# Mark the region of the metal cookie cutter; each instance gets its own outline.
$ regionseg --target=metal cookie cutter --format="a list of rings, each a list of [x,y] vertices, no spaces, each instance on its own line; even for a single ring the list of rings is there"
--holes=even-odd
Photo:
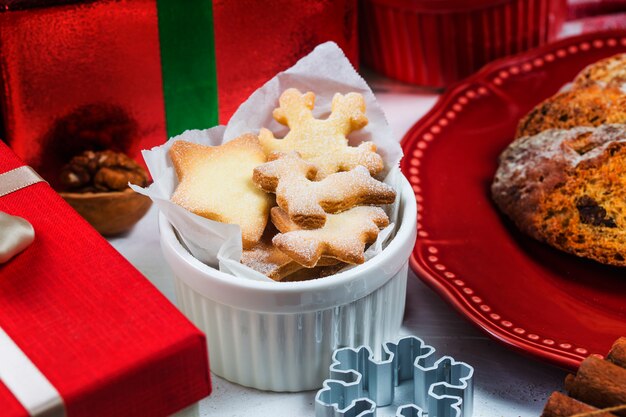
[[[376,407],[389,406],[394,400],[395,386],[408,381],[413,381],[413,403],[398,407],[396,417],[422,417],[425,412],[430,417],[471,417],[473,408],[473,379],[474,369],[468,364],[456,361],[448,355],[437,359],[435,355],[435,349],[414,336],[407,336],[394,343],[390,342],[384,343],[381,360],[376,360],[370,348],[366,346],[355,348],[341,348],[334,352],[330,368],[330,377],[324,382],[323,387],[317,394],[315,400],[316,417],[376,417]]]

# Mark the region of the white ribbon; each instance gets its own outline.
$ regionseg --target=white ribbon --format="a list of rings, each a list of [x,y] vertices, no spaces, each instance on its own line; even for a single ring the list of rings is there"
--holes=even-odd
[[[2,328],[0,326],[0,379],[32,417],[66,417],[65,408],[61,395],[51,383]],[[6,238],[13,238],[8,241],[7,251],[12,251],[6,260],[13,256],[16,249],[22,250],[33,240],[24,224],[31,225],[23,219],[1,213],[4,217],[0,233]],[[28,166],[23,166],[0,175],[0,197],[44,180]]]
[[[33,184],[44,181],[30,166],[22,166],[10,171],[0,174],[0,197],[8,194]]]
[[[59,393],[41,372],[20,349],[2,328],[0,328],[0,379],[7,387],[32,417],[66,417],[63,401]]]

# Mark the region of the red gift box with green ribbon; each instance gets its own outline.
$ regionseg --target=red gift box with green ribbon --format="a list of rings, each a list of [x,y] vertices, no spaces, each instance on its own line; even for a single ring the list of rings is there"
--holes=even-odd
[[[60,166],[85,149],[122,151],[139,160],[141,149],[148,149],[187,129],[204,129],[226,121],[242,101],[277,72],[290,66],[320,43],[331,40],[339,44],[354,64],[357,60],[356,0],[325,1],[317,0],[230,1],[188,0],[182,2],[175,0],[87,0],[0,0],[0,105],[4,127],[0,134],[20,156],[55,187]]]

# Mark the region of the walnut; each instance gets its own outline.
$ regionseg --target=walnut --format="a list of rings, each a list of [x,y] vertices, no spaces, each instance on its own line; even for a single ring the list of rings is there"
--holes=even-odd
[[[98,152],[86,151],[72,159],[61,171],[60,181],[65,190],[80,192],[92,192],[123,191],[129,182],[141,186],[146,186],[148,182],[148,176],[145,170],[133,160],[124,154],[107,150]]]

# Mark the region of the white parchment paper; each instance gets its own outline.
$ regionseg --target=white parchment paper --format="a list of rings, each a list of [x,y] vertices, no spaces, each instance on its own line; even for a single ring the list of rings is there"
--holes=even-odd
[[[386,183],[399,190],[400,179],[399,162],[402,156],[401,146],[394,138],[383,112],[367,84],[354,69],[339,47],[332,41],[318,46],[309,54],[287,70],[278,74],[255,92],[239,107],[226,126],[219,126],[206,130],[190,130],[172,138],[165,144],[142,153],[154,182],[146,189],[131,184],[132,189],[151,198],[176,230],[180,239],[193,256],[209,266],[242,278],[274,282],[262,274],[239,263],[242,251],[240,226],[216,222],[196,215],[169,201],[178,183],[168,151],[176,140],[184,140],[205,145],[216,146],[229,141],[245,133],[257,134],[262,127],[268,128],[278,137],[285,136],[287,128],[273,120],[272,113],[277,106],[280,94],[288,88],[296,88],[303,92],[311,91],[317,94],[313,113],[318,119],[329,116],[332,97],[336,93],[358,92],[364,96],[366,104],[366,115],[369,121],[363,129],[353,132],[348,136],[350,144],[355,146],[364,141],[373,141],[385,164],[385,170],[380,175]],[[398,198],[395,203],[386,208],[392,224],[380,233],[376,242],[369,247],[365,254],[367,260],[380,252],[388,239],[392,237],[397,220]]]

